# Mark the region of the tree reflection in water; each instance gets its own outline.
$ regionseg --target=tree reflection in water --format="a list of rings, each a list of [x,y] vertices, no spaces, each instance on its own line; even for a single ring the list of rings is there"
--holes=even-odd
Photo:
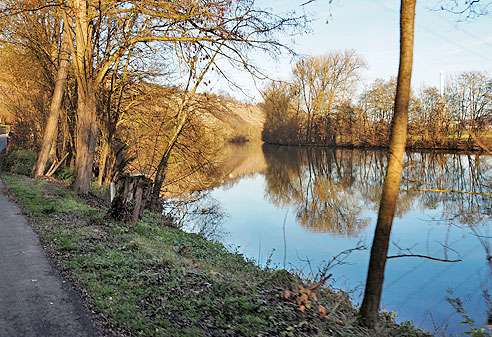
[[[475,154],[432,152],[406,152],[402,184],[396,212],[396,221],[391,238],[389,255],[422,255],[445,260],[463,260],[454,264],[413,257],[390,259],[383,292],[383,307],[398,312],[397,318],[414,320],[417,325],[431,332],[435,320],[437,334],[449,325],[448,332],[462,333],[461,318],[446,300],[446,296],[460,297],[478,327],[484,325],[490,305],[488,301],[492,287],[491,252],[492,197],[483,193],[492,193],[492,157]],[[229,244],[245,247],[244,254],[255,259],[258,255],[258,243],[260,235],[263,249],[270,252],[274,249],[280,253],[272,259],[281,266],[289,265],[299,269],[306,268],[299,257],[308,257],[314,268],[346,249],[354,247],[359,239],[371,239],[381,193],[386,163],[385,151],[318,148],[304,148],[263,145],[264,160],[258,174],[235,179],[233,184],[211,193],[225,204],[232,217],[224,230],[231,232]],[[352,289],[363,283],[368,251],[357,253],[350,257],[348,265],[337,267],[333,272],[336,286]],[[453,193],[425,192],[421,189],[457,191]],[[281,226],[287,212],[286,226]]]
[[[295,211],[297,222],[307,230],[318,233],[329,233],[336,236],[356,237],[370,223],[366,211],[377,211],[383,182],[386,159],[382,151],[318,148],[297,148],[263,145],[267,168],[265,174],[267,199],[278,207],[292,207]],[[477,240],[477,244],[483,247],[489,275],[481,283],[477,291],[482,293],[490,311],[491,304],[489,290],[492,285],[492,263],[489,226],[492,219],[492,197],[488,194],[492,193],[492,158],[475,154],[467,154],[432,152],[408,152],[405,157],[405,166],[396,216],[400,218],[412,210],[441,210],[440,217],[428,219],[438,226],[448,226],[448,234],[453,226],[467,229]],[[447,234],[438,242],[442,247],[437,256],[431,256],[430,250],[417,254],[447,261],[455,261],[466,252],[455,251]],[[401,247],[393,241],[392,249],[402,255],[414,255],[410,248],[419,244],[423,246],[424,242],[415,243],[408,247]],[[433,190],[446,190],[454,192],[437,192],[421,191],[422,189]]]
[[[268,145],[264,144],[263,149],[267,166],[265,174],[267,200],[279,207],[293,207],[299,224],[310,231],[352,237],[357,236],[369,223],[364,211],[377,209],[380,198],[386,160],[384,152],[375,150],[360,150],[321,148],[299,148]],[[441,220],[449,220],[449,225],[458,222],[463,224],[478,225],[492,215],[492,197],[478,193],[490,193],[492,189],[491,173],[492,169],[492,161],[490,157],[475,154],[469,155],[454,153],[426,152],[407,152],[400,195],[397,206],[396,216],[400,217],[414,209],[424,210],[442,208],[443,212]],[[433,189],[457,191],[444,193],[419,191],[423,189]]]
[[[268,168],[265,173],[267,196],[270,202],[279,207],[293,206],[297,220],[305,228],[316,233],[328,233],[351,237],[357,236],[361,230],[367,226],[369,220],[363,217],[362,212],[363,208],[361,204],[362,196],[356,185],[358,172],[353,169],[361,166],[354,165],[354,152],[343,152],[350,157],[344,159],[341,151],[334,151],[305,148],[272,147],[264,144],[263,149]]]

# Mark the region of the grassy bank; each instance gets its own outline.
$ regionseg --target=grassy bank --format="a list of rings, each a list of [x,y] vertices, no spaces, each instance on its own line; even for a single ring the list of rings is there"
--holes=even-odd
[[[222,244],[205,240],[199,236],[164,226],[159,216],[149,213],[135,226],[110,221],[104,218],[105,208],[100,200],[92,198],[80,199],[62,184],[32,179],[23,176],[2,174],[1,178],[32,221],[33,226],[66,277],[78,288],[103,335],[186,336],[425,336],[408,324],[397,325],[388,314],[383,314],[377,333],[358,327],[356,312],[347,295],[321,287],[314,289],[313,284],[299,279],[283,270],[278,271],[261,269],[238,254],[228,252]]]

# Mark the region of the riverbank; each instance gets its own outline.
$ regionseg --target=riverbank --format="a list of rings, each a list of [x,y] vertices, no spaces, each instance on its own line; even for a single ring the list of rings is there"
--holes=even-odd
[[[25,211],[48,251],[68,280],[75,284],[91,311],[102,335],[191,336],[426,336],[408,324],[397,325],[389,314],[383,314],[377,334],[357,326],[357,312],[346,295],[300,279],[286,272],[260,268],[252,261],[245,260],[241,255],[227,251],[222,244],[205,240],[201,237],[166,226],[158,215],[149,213],[135,226],[109,221],[104,216],[106,209],[102,201],[94,197],[82,200],[61,183],[30,179],[24,176],[2,174],[2,179]]]
[[[450,137],[446,140],[437,141],[432,139],[425,139],[420,136],[409,136],[406,143],[406,151],[427,151],[464,152],[480,152],[487,153],[487,149],[492,149],[492,133],[488,132],[481,135],[478,141],[471,136],[467,131],[461,138]],[[363,141],[338,141],[322,143],[290,142],[285,142],[265,141],[265,144],[281,146],[308,147],[333,148],[350,149],[359,149],[363,150],[370,149],[387,149],[389,145],[387,137],[377,142]]]

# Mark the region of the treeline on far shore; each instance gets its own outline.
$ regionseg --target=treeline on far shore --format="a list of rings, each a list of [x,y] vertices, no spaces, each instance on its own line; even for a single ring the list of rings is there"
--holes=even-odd
[[[384,147],[388,145],[396,86],[396,78],[378,79],[358,90],[361,86],[360,73],[367,63],[353,50],[337,51],[321,56],[309,57],[298,62],[294,67],[289,81],[272,81],[263,92],[263,101],[261,105],[266,117],[262,138],[267,143],[287,145],[309,145],[355,147]],[[423,86],[412,92],[409,107],[409,118],[407,148],[420,149],[478,150],[492,147],[492,77],[484,71],[467,71],[448,77],[442,93],[437,87]]]

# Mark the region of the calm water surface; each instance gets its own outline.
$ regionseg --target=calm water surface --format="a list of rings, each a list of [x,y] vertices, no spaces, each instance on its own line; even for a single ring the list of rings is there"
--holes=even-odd
[[[225,234],[221,240],[228,246],[236,248],[247,257],[255,259],[260,264],[301,271],[306,275],[313,275],[336,255],[346,250],[365,244],[369,249],[355,251],[339,257],[341,261],[331,269],[333,286],[350,292],[354,302],[360,303],[365,280],[386,162],[385,151],[314,149],[251,145],[234,149],[229,156],[234,165],[226,165],[228,180],[221,186],[211,191],[212,197],[219,201],[229,216],[223,227]],[[413,152],[406,155],[402,190],[392,231],[389,255],[421,255],[448,261],[461,260],[457,262],[444,262],[418,257],[403,257],[388,259],[381,308],[396,312],[397,321],[409,320],[422,329],[440,335],[460,335],[466,330],[459,324],[462,320],[446,299],[459,297],[476,326],[485,326],[491,305],[489,294],[492,290],[492,264],[490,260],[492,211],[492,197],[478,194],[427,192],[415,191],[421,189],[435,189],[484,193],[492,193],[492,158],[488,156]]]

